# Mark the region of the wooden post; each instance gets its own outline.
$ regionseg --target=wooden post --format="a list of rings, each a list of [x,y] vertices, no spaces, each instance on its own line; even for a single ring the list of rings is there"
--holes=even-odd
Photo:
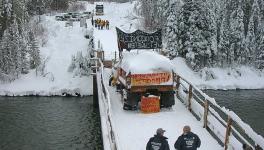
[[[176,93],[178,98],[179,96],[179,92],[180,80],[180,76],[178,75],[176,75]]]
[[[193,94],[192,91],[192,85],[189,85],[189,89],[188,94],[189,95],[188,98],[188,107],[189,111],[192,111],[191,107],[191,103],[192,95]]]
[[[116,63],[116,59],[117,55],[116,57],[117,53],[115,50],[115,55],[114,64]]]
[[[102,53],[102,63],[105,59],[105,54],[103,50]]]
[[[207,116],[208,118],[208,113],[209,107],[208,100],[205,100],[204,107],[204,126],[202,127],[207,128],[207,123],[208,121]]]
[[[94,68],[93,73],[95,73],[96,75],[93,75],[93,104],[94,108],[98,108],[99,105],[98,100],[98,93],[97,80],[97,74],[96,73],[97,71],[96,70],[98,69]]]
[[[93,73],[96,75],[93,75],[93,104],[94,108],[98,108],[99,107],[98,98],[98,94],[97,79],[97,68],[99,63],[99,59],[95,61],[95,68],[93,69]],[[97,54],[93,54],[98,58],[98,51],[93,52]]]
[[[231,133],[231,131],[232,127],[231,129],[232,123],[232,119],[229,115],[228,118],[226,132],[224,146],[224,150],[227,150],[228,149],[229,137]]]

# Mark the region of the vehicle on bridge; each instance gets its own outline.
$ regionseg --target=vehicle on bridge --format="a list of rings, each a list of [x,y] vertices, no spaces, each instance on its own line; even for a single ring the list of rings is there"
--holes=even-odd
[[[169,59],[155,52],[151,51],[141,51],[138,53],[130,52],[124,53],[123,57],[116,66],[117,77],[117,90],[120,91],[122,99],[124,103],[123,105],[123,109],[128,110],[134,110],[138,108],[138,103],[141,102],[142,98],[149,97],[153,97],[154,96],[159,98],[160,108],[165,107],[170,107],[175,104],[174,91],[173,87],[175,86],[173,68]]]
[[[95,9],[95,14],[98,15],[104,15],[104,7],[102,3],[97,3]]]

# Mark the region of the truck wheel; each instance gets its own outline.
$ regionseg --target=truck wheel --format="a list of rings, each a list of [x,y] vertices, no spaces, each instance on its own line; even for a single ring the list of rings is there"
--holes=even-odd
[[[131,106],[127,104],[124,102],[123,106],[123,110],[131,110]]]
[[[171,106],[175,104],[174,91],[169,91],[167,92],[162,92],[161,95],[161,104],[160,102],[161,107],[165,107],[166,108],[171,107],[173,107]]]
[[[126,94],[123,95],[124,99],[124,103],[123,108],[125,110],[137,110],[138,103],[140,100],[140,94],[136,93],[132,93],[125,91],[127,92],[122,92]]]
[[[128,104],[127,103],[127,91],[124,89],[123,89],[120,91],[121,95],[121,100],[123,103],[123,110],[131,110],[131,106]]]
[[[125,102],[123,105],[123,110],[137,110],[137,105],[133,106],[130,105]]]
[[[116,86],[116,92],[120,92],[122,90],[121,85],[122,84],[117,83]]]

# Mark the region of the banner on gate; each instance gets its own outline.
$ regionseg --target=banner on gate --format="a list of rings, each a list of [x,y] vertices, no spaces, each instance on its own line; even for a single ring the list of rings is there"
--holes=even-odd
[[[162,48],[162,33],[161,29],[153,33],[148,33],[138,30],[137,30],[134,32],[130,33],[126,33],[121,30],[118,28],[116,28],[117,33],[118,45],[119,50],[125,49],[129,50],[134,49],[155,49]]]

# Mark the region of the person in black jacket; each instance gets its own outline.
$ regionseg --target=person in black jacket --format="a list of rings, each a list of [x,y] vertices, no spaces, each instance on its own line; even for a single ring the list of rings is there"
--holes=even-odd
[[[164,136],[165,129],[164,131],[162,128],[158,128],[156,132],[156,136],[155,134],[154,137],[151,137],[148,142],[146,148],[146,150],[170,150],[169,145],[167,140],[168,138]]]
[[[112,82],[114,78],[111,74],[111,77],[109,79],[109,86],[112,86]]]
[[[199,148],[201,144],[200,138],[195,134],[191,132],[191,130],[190,126],[184,126],[183,130],[183,134],[180,136],[178,138],[174,145],[175,149],[178,150],[197,150],[197,148]]]

